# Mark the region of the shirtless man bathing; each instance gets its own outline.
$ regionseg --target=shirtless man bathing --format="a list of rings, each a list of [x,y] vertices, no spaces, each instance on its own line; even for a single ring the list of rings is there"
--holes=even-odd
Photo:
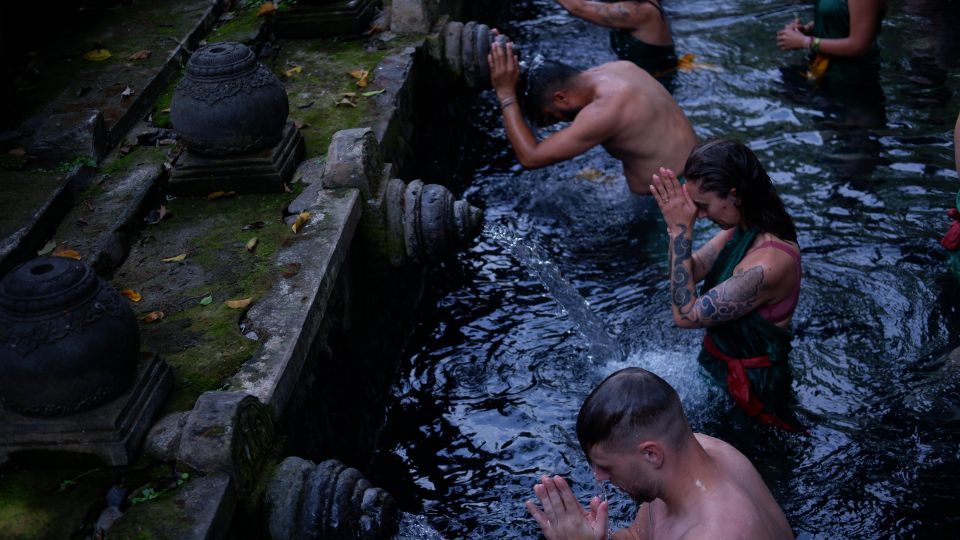
[[[569,159],[585,152],[596,145],[602,145],[610,155],[620,160],[630,190],[637,194],[649,194],[650,179],[662,166],[681,171],[688,154],[698,142],[689,121],[666,89],[644,70],[627,61],[610,62],[582,72],[559,62],[547,61],[531,70],[525,95],[520,101],[516,89],[520,75],[519,64],[510,41],[504,45],[495,41],[488,56],[492,83],[500,103],[507,135],[519,161],[526,168],[538,168]],[[569,126],[538,142],[524,118],[521,108],[540,126],[562,121],[571,122]]]
[[[641,504],[633,524],[612,534],[615,540],[708,539],[714,540],[737,539],[778,540],[795,538],[781,509],[758,473],[747,458],[732,446],[718,439],[691,431],[675,390],[658,376],[641,368],[628,368],[610,375],[586,399],[578,415],[576,429],[579,440],[599,481],[608,480]],[[526,505],[548,540],[604,540],[607,536],[607,503],[595,496],[586,510],[578,503],[566,481],[558,476],[544,476],[534,490],[543,509],[530,500]]]

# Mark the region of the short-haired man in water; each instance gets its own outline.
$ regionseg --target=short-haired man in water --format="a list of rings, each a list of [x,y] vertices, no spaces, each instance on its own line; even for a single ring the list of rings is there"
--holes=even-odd
[[[686,158],[698,141],[689,121],[667,90],[648,73],[631,62],[621,61],[608,63],[583,71],[555,62],[547,61],[529,70],[527,87],[522,104],[518,102],[517,85],[520,75],[519,63],[511,43],[494,42],[488,57],[492,83],[499,101],[508,138],[520,163],[526,168],[538,168],[572,158],[597,145],[602,145],[608,153],[622,162],[624,174],[632,193],[649,194],[650,179],[662,166],[681,170]],[[544,125],[558,121],[570,121],[570,125],[538,142],[524,118],[520,105],[537,124]]]
[[[694,434],[689,426],[676,391],[657,375],[639,368],[628,368],[610,375],[588,397],[582,406],[577,419],[577,435],[598,480],[608,480],[641,504],[632,527],[615,532],[614,538],[619,540],[634,539],[793,539],[793,533],[781,509],[758,473],[747,458],[732,446],[718,439],[701,434]],[[564,478],[544,476],[534,490],[543,508],[528,500],[527,507],[549,540],[604,540],[607,534],[607,502],[594,497],[586,511],[581,507]]]

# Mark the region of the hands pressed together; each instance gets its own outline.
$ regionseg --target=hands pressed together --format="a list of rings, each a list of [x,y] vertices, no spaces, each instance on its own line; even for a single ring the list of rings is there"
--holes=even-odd
[[[650,190],[661,211],[668,228],[673,231],[680,225],[686,226],[688,230],[692,230],[692,226],[697,217],[698,209],[686,189],[686,185],[681,185],[673,171],[667,168],[661,167],[658,174],[652,175],[652,183]]]
[[[568,483],[560,476],[543,476],[540,483],[534,487],[534,491],[542,506],[542,510],[531,500],[526,503],[527,508],[541,528],[546,540],[605,540],[607,535],[608,503],[595,497],[590,501],[589,510],[583,508],[576,499]]]

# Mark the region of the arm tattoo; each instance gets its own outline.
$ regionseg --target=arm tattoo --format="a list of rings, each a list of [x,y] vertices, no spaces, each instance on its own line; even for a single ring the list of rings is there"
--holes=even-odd
[[[686,312],[683,308],[692,302],[693,296],[693,289],[692,276],[685,266],[686,262],[691,260],[692,240],[686,237],[687,225],[678,225],[679,233],[673,241],[671,253],[671,295],[673,304],[680,312],[681,316],[686,317]]]
[[[612,26],[628,20],[631,15],[630,11],[626,7],[619,5],[613,6],[604,6],[600,14],[605,22],[607,24]]]
[[[754,304],[758,298],[763,284],[763,266],[756,266],[746,270],[740,271],[699,298],[695,306],[701,320],[719,322],[740,318],[752,311]]]

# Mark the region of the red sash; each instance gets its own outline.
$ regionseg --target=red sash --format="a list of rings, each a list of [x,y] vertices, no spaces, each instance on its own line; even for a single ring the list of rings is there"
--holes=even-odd
[[[704,335],[704,347],[712,356],[726,363],[727,370],[726,380],[729,391],[736,403],[750,415],[765,424],[780,428],[790,432],[796,432],[802,429],[779,418],[772,413],[764,410],[764,404],[755,396],[751,395],[750,383],[745,369],[752,368],[772,367],[772,363],[767,355],[753,358],[734,358],[727,355],[716,346],[708,333]]]

